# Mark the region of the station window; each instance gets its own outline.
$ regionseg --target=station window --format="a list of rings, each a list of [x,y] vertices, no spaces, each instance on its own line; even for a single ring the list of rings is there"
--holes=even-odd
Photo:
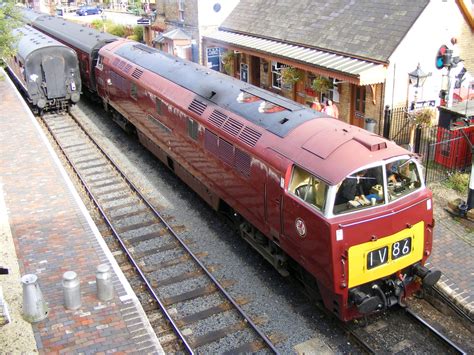
[[[183,22],[184,20],[184,0],[178,0],[178,11],[179,21]]]
[[[281,69],[283,66],[283,64],[276,62],[272,62],[272,87],[279,89],[281,89],[282,85],[281,78]]]
[[[137,100],[137,87],[135,83],[131,83],[130,90],[130,95],[133,99]]]
[[[296,196],[300,199],[322,211],[323,211],[326,204],[326,198],[328,189],[328,185],[315,176],[303,169],[297,166],[294,166],[292,176],[289,185],[289,192]]]
[[[190,118],[188,118],[188,122],[187,124],[188,130],[188,134],[193,140],[197,140],[198,136],[198,126],[199,128],[198,122],[197,122]]]

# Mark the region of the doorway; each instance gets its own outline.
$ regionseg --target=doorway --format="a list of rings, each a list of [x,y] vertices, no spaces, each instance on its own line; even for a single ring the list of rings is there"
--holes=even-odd
[[[362,86],[352,85],[352,96],[351,115],[350,124],[363,128],[364,126],[365,113],[366,101],[366,86]]]

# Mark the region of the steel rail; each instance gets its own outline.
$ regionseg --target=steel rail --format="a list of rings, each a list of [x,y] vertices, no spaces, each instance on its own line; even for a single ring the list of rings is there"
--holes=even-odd
[[[171,324],[174,330],[183,343],[186,349],[190,354],[194,354],[194,352],[184,336],[181,332],[169,313],[167,311],[164,305],[154,291],[150,283],[129,251],[121,238],[97,200],[96,199],[87,183],[82,176],[75,165],[70,158],[48,124],[43,120],[48,130],[63,153],[64,156],[85,188],[88,195],[91,198],[114,235],[116,237],[122,248],[125,252],[129,260],[138,272],[140,276],[155,300],[166,317]],[[79,127],[85,132],[83,126]],[[97,146],[94,140],[91,139],[93,143]],[[90,139],[91,137],[87,133],[86,134]],[[114,164],[112,160],[112,164]]]
[[[153,212],[173,236],[189,254],[218,288],[233,305],[240,314],[258,335],[263,339],[265,343],[275,354],[279,353],[270,340],[257,326],[233,298],[195,255],[162,216],[141,193],[137,187],[127,178],[125,174],[114,161],[90,135],[79,121],[75,118],[73,114],[70,114],[84,133],[113,166],[116,171],[121,175],[124,180],[132,189]],[[98,205],[98,201],[92,196],[94,202],[101,212],[114,233],[118,238],[120,243],[126,252],[129,258],[144,280],[150,291],[156,299],[158,303],[169,319],[173,326],[184,342],[190,353],[194,353],[175,323],[165,309],[163,304],[159,300],[145,276],[127,249],[121,238],[120,238],[103,211]],[[84,180],[80,177],[81,180],[88,190],[90,197],[92,194]]]
[[[426,327],[433,333],[441,340],[447,344],[460,354],[465,355],[468,353],[465,351],[435,328],[431,325],[419,315],[417,314],[412,310],[408,308],[405,308],[405,312],[420,323]]]
[[[466,320],[471,323],[474,323],[474,319],[468,314],[457,304],[451,300],[449,298],[437,285],[435,285],[430,289],[436,294],[435,296],[439,297],[443,302],[447,303],[448,307],[449,307],[460,317]],[[432,295],[429,296],[433,297]]]

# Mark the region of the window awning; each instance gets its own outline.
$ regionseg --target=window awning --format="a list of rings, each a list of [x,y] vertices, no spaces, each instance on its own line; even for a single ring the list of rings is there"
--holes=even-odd
[[[357,85],[369,85],[383,83],[385,80],[387,70],[385,65],[347,56],[319,50],[251,36],[219,30],[211,34],[204,36],[206,41],[213,42],[217,44],[226,44],[233,47],[247,50],[288,61],[302,65],[304,69],[340,80],[347,81]]]

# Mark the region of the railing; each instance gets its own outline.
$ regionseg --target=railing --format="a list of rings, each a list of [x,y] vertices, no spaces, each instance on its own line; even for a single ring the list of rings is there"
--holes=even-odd
[[[470,170],[471,164],[471,150],[468,143],[463,135],[460,131],[451,131],[436,125],[429,127],[425,127],[421,126],[413,127],[408,118],[407,107],[402,107],[390,108],[386,106],[384,114],[384,122],[383,133],[384,137],[394,141],[398,144],[420,155],[421,160],[426,169],[425,179],[427,184],[444,180],[452,174],[456,172],[462,172]],[[465,132],[471,142],[474,142],[474,127],[465,129]],[[410,146],[410,138],[413,134],[412,144]]]

